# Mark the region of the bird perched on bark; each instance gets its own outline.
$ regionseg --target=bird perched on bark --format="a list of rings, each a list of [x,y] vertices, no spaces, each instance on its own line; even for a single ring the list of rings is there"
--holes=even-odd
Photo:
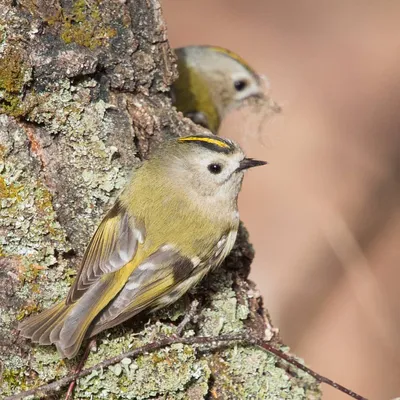
[[[264,165],[263,161],[246,158],[240,147],[232,141],[211,135],[198,135],[171,139],[165,142],[136,170],[131,179],[97,229],[89,243],[76,278],[66,298],[51,308],[28,318],[18,325],[22,336],[44,345],[55,344],[63,357],[71,358],[76,355],[84,339],[123,322],[144,310],[152,311],[174,302],[203,278],[209,270],[220,265],[234,245],[239,223],[237,200],[245,170],[252,167]]]

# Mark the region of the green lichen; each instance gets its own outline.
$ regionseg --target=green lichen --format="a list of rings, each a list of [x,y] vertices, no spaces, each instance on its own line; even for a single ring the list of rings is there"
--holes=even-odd
[[[23,306],[19,311],[16,317],[16,321],[20,321],[33,313],[39,312],[41,310],[38,304],[34,302],[31,301]]]
[[[3,22],[0,22],[0,46],[5,42],[7,35],[7,31],[6,26]]]
[[[63,277],[68,285],[71,286],[75,279],[77,274],[77,270],[73,268],[65,268],[63,273]]]
[[[6,199],[14,199],[17,201],[15,202],[21,201],[21,197],[19,194],[23,187],[17,184],[11,183],[8,184],[5,179],[1,176],[0,177],[0,201]]]
[[[26,67],[20,50],[14,46],[8,46],[0,56],[0,111],[9,115],[16,116],[23,114],[23,109],[20,98],[22,90],[26,80],[26,75],[27,67]],[[3,33],[2,37],[5,37]]]
[[[235,292],[232,287],[233,283],[232,274],[225,271],[216,270],[210,278],[211,286],[208,290],[214,294],[210,299],[208,307],[203,308],[200,314],[199,331],[200,335],[210,336],[238,332],[244,330],[244,322],[249,314],[249,310],[246,304],[238,304]]]
[[[19,391],[24,390],[28,390],[31,384],[35,384],[36,385],[41,383],[37,378],[36,373],[27,373],[28,362],[22,357],[15,355],[4,361],[2,366],[3,368],[1,376],[0,385],[0,395],[13,394]]]
[[[1,382],[4,388],[4,393],[14,393],[21,390],[25,390],[29,387],[26,382],[27,380],[24,375],[23,370],[19,369],[4,369],[2,373]]]
[[[33,148],[34,137],[29,137],[32,146],[27,146],[27,133],[18,125],[11,126],[6,116],[0,116],[0,226],[7,234],[0,237],[1,255],[7,257],[9,265],[13,267],[10,271],[18,286],[14,294],[13,304],[15,308],[5,308],[5,304],[0,304],[0,337],[12,344],[12,337],[15,333],[16,322],[35,312],[48,307],[65,297],[76,273],[77,266],[57,255],[70,250],[66,235],[57,220],[57,205],[40,172],[40,141],[37,154]],[[110,161],[117,148],[105,144],[114,127],[106,115],[108,105],[102,101],[91,102],[90,92],[96,82],[89,79],[73,85],[67,80],[57,84],[48,91],[38,94],[36,106],[29,113],[30,120],[46,125],[48,132],[58,135],[58,144],[71,148],[66,161],[81,173],[72,172],[67,179],[76,180],[73,186],[87,201],[87,208],[75,219],[71,214],[71,220],[92,231],[97,223],[99,210],[118,192],[125,182],[125,175],[119,160]],[[66,371],[55,348],[32,345],[31,356],[24,359],[22,364],[15,364],[13,359],[7,359],[5,354],[0,355],[0,359],[9,372],[6,377],[11,384],[0,385],[0,396],[13,394],[17,390],[39,385],[51,379],[65,375]],[[88,165],[92,166],[90,175],[84,173],[84,180],[80,174],[88,169]],[[70,370],[75,365],[70,362],[65,364]],[[84,234],[85,239],[81,240],[83,247],[88,236]],[[113,348],[113,343],[102,348]],[[120,352],[122,347],[115,346]],[[24,371],[30,371],[27,376]]]
[[[48,382],[49,380],[58,379],[67,374],[72,366],[71,363],[67,363],[59,357],[58,353],[51,347],[47,346],[38,346],[34,348],[32,360],[30,366],[30,367],[36,374],[37,379],[43,382]]]
[[[297,385],[282,368],[276,367],[276,358],[260,349],[240,346],[236,346],[232,348],[224,351],[222,357],[220,354],[211,356],[210,361],[210,365],[214,378],[213,390],[215,398],[225,398],[261,400],[290,399],[296,400],[301,399],[309,399],[306,388]],[[309,385],[315,384],[312,380]]]
[[[10,46],[6,49],[4,53],[0,59],[0,89],[4,90],[10,93],[19,93],[23,85],[24,81],[24,76],[23,59],[20,52],[15,48]]]
[[[92,49],[102,46],[111,38],[115,37],[117,33],[115,29],[102,21],[101,15],[97,1],[74,0],[71,12],[62,10],[58,16],[58,19],[61,20],[62,25],[61,30],[61,38],[66,43],[76,43],[82,46]],[[58,20],[54,17],[47,22],[53,24]]]
[[[173,399],[185,399],[185,392],[188,386],[197,385],[203,385],[203,397],[207,392],[207,383],[210,373],[208,365],[204,360],[198,360],[194,350],[190,347],[177,344],[159,351],[153,354],[141,356],[134,360],[125,359],[106,371],[97,371],[93,374],[79,380],[79,388],[76,394],[81,398],[107,398],[111,397],[117,399],[146,399],[156,396],[163,396],[174,393]]]
[[[13,343],[15,332],[16,322],[52,303],[61,295],[65,294],[68,286],[59,279],[66,261],[62,261],[57,264],[56,251],[69,251],[65,233],[58,222],[52,203],[52,196],[42,178],[31,179],[33,171],[37,165],[29,152],[26,133],[17,125],[7,124],[7,116],[0,115],[0,138],[2,145],[0,152],[0,231],[7,233],[0,236],[1,256],[6,257],[4,265],[8,274],[3,276],[11,277],[15,290],[13,297],[14,308],[8,308],[5,303],[0,304],[0,336],[6,342]],[[38,382],[35,373],[27,374],[31,369],[27,358],[6,357],[3,352],[0,357],[4,372],[0,393],[12,394],[18,389],[26,388],[28,383],[35,386]]]
[[[148,399],[157,396],[174,399],[204,399],[209,388],[207,384],[210,376],[210,370],[206,361],[198,357],[195,348],[178,344],[147,355],[143,355],[133,360],[129,359],[124,359],[119,363],[106,370],[95,371],[90,375],[79,380],[76,394],[78,398],[86,398],[139,399]],[[125,332],[120,328],[102,335],[101,342],[96,352],[91,352],[87,362],[88,366],[93,365],[105,359],[119,354],[133,347],[141,346],[152,341],[161,335],[171,335],[174,330],[171,326],[158,322],[144,329],[139,336],[134,336],[129,332]],[[201,393],[201,397],[186,397],[190,388],[193,393]]]
[[[99,200],[105,203],[122,188],[126,180],[126,173],[117,160],[110,164],[110,160],[118,149],[106,144],[107,137],[114,128],[107,116],[107,110],[113,107],[101,100],[95,102],[91,102],[91,91],[97,82],[89,78],[74,85],[67,79],[59,82],[52,87],[36,96],[37,104],[27,115],[27,119],[36,123],[45,125],[48,132],[60,137],[60,146],[67,146],[71,149],[67,163],[80,173],[70,178],[76,180],[74,187],[77,192],[88,193],[82,197],[89,200],[83,215],[77,215],[82,221],[86,219],[86,225],[89,227],[97,221],[88,218],[93,212],[93,203]],[[88,169],[88,165],[97,167]],[[64,162],[60,159],[60,165]]]
[[[7,162],[3,164],[3,169],[0,179],[0,209],[1,225],[14,227],[8,230],[8,235],[0,239],[3,250],[6,254],[25,256],[28,265],[39,264],[44,267],[54,264],[56,260],[52,249],[48,246],[38,246],[38,242],[44,236],[49,237],[48,243],[60,242],[65,244],[65,235],[56,219],[51,200],[52,196],[41,180],[31,181],[27,180],[27,172],[24,168],[15,170],[12,162]]]

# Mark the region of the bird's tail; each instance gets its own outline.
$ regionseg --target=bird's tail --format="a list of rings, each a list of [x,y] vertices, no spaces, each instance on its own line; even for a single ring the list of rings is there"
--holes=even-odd
[[[114,284],[113,278],[109,276],[107,279],[100,280],[89,289],[77,302],[66,305],[64,300],[51,308],[46,310],[39,314],[31,317],[21,323],[18,328],[23,336],[42,345],[55,344],[59,352],[62,357],[72,358],[77,354],[88,329],[91,323],[96,316],[108,303],[120,288]]]
[[[36,315],[34,315],[21,322],[18,327],[22,336],[30,339],[34,342],[44,345],[49,345],[59,340],[59,334],[68,313],[73,305],[66,305],[64,300],[52,307]]]

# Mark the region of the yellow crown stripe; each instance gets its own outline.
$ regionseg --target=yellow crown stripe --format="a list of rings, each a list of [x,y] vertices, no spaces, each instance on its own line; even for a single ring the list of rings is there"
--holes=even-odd
[[[218,139],[202,137],[190,136],[188,137],[183,137],[177,140],[180,142],[191,141],[199,141],[206,142],[212,144],[213,144],[222,148],[230,148],[230,146],[226,143]]]
[[[235,60],[241,64],[252,73],[255,75],[257,75],[255,71],[253,69],[242,57],[235,53],[227,49],[221,47],[215,46],[211,46],[211,50],[212,49],[217,52],[224,54],[230,57]]]

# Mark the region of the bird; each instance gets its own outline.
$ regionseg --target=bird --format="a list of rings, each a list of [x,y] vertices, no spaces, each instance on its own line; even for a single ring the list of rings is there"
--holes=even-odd
[[[246,61],[237,54],[225,48],[214,46],[203,45],[201,46],[188,46],[174,49],[177,58],[178,78],[171,86],[171,96],[173,105],[187,117],[197,124],[209,129],[212,133],[217,134],[222,120],[229,112],[242,106],[251,98],[265,99],[264,81]]]
[[[234,245],[239,225],[239,218],[237,201],[244,174],[247,169],[266,164],[266,162],[246,157],[240,146],[233,141],[209,134],[178,137],[166,140],[136,169],[128,183],[99,225],[88,245],[75,280],[65,299],[52,307],[22,321],[18,328],[22,336],[42,345],[55,344],[62,358],[73,358],[78,352],[84,339],[124,322],[144,310],[153,311],[173,303],[197,283],[212,269],[220,265]]]

